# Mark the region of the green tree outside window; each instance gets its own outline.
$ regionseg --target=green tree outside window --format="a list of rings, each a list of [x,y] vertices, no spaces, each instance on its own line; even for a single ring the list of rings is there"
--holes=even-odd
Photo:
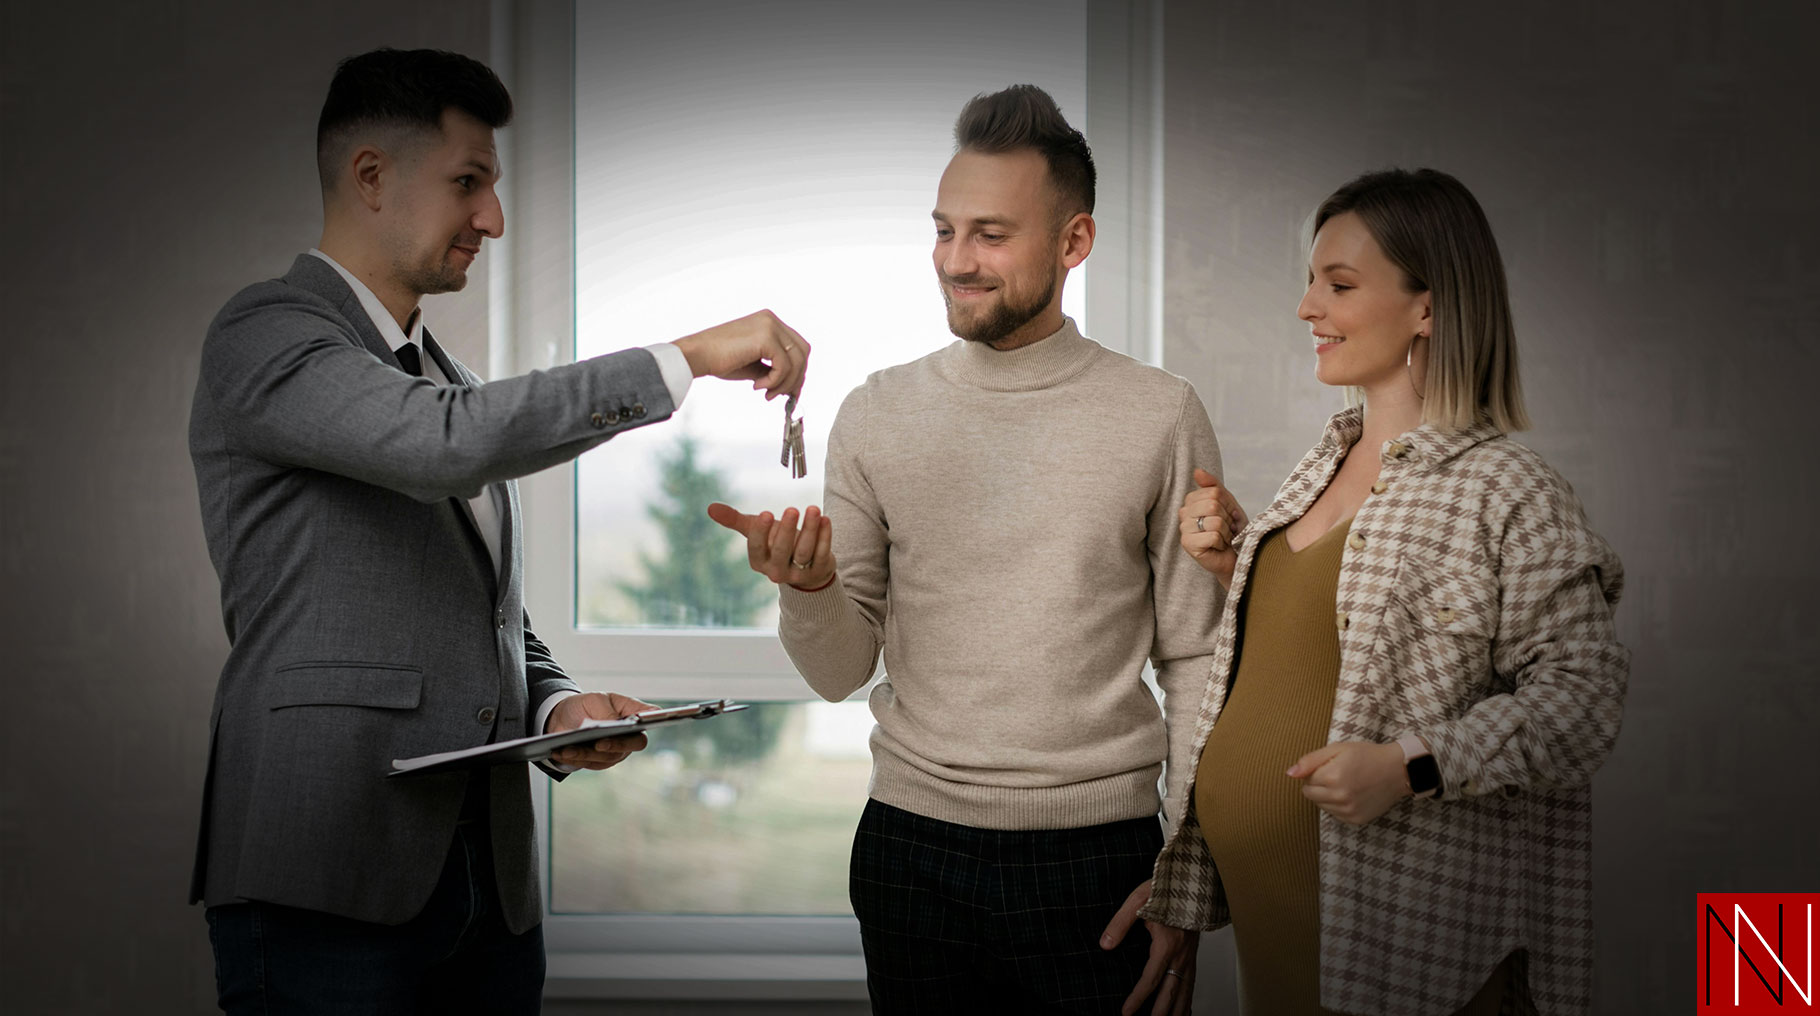
[[[768,580],[750,569],[735,535],[707,518],[706,505],[715,501],[737,503],[722,473],[700,461],[697,440],[684,434],[670,453],[659,460],[661,497],[646,505],[647,516],[657,525],[663,538],[661,557],[642,549],[638,556],[645,577],[639,582],[618,581],[617,588],[637,606],[644,624],[695,627],[750,627],[771,597]]]

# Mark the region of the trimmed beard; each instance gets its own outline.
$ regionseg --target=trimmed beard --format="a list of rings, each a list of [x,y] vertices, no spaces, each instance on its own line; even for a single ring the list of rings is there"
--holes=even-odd
[[[422,296],[461,291],[468,281],[464,270],[452,268],[448,262],[452,246],[443,249],[440,261],[434,264],[399,265],[400,279],[415,293]]]
[[[962,339],[994,345],[1026,325],[1045,310],[1053,300],[1056,289],[1056,276],[1051,274],[1044,289],[1031,300],[1023,302],[1013,302],[1007,295],[1000,303],[970,327],[957,321],[953,299],[945,285],[941,288],[951,332]],[[950,284],[966,285],[966,281],[943,277]]]

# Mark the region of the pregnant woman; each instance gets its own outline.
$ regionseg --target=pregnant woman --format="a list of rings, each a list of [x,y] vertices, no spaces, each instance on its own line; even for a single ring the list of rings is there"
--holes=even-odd
[[[1587,522],[1571,487],[1536,454],[1506,437],[1526,425],[1504,270],[1485,215],[1465,186],[1443,172],[1374,172],[1346,184],[1318,209],[1300,317],[1310,325],[1317,378],[1353,393],[1267,509],[1248,523],[1209,487],[1190,495],[1181,512],[1183,548],[1230,586],[1212,677],[1197,728],[1200,760],[1189,802],[1158,859],[1151,898],[1141,913],[1155,927],[1202,930],[1234,925],[1243,1012],[1442,1016],[1453,1013],[1583,1013],[1591,1007],[1590,778],[1612,749],[1619,727],[1629,654],[1614,638],[1612,614],[1621,586],[1620,562]],[[1187,935],[1170,972],[1192,967]]]

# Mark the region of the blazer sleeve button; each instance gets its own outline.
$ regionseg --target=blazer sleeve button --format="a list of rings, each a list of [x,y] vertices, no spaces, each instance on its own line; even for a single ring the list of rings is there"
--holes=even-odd
[[[599,412],[593,412],[589,418],[589,422],[594,428],[599,429],[606,426],[607,421],[604,415]]]
[[[641,419],[645,417],[647,412],[642,403],[636,403],[631,407],[630,415],[636,419]]]
[[[496,710],[492,707],[482,707],[476,714],[476,721],[483,725],[491,725],[496,717]]]

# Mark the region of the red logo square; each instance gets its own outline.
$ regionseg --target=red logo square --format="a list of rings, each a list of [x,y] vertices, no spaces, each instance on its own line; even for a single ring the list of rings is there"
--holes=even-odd
[[[1698,893],[1697,1011],[1749,1016],[1753,1014],[1820,1013],[1820,998],[1816,998],[1814,916],[1820,893]]]

